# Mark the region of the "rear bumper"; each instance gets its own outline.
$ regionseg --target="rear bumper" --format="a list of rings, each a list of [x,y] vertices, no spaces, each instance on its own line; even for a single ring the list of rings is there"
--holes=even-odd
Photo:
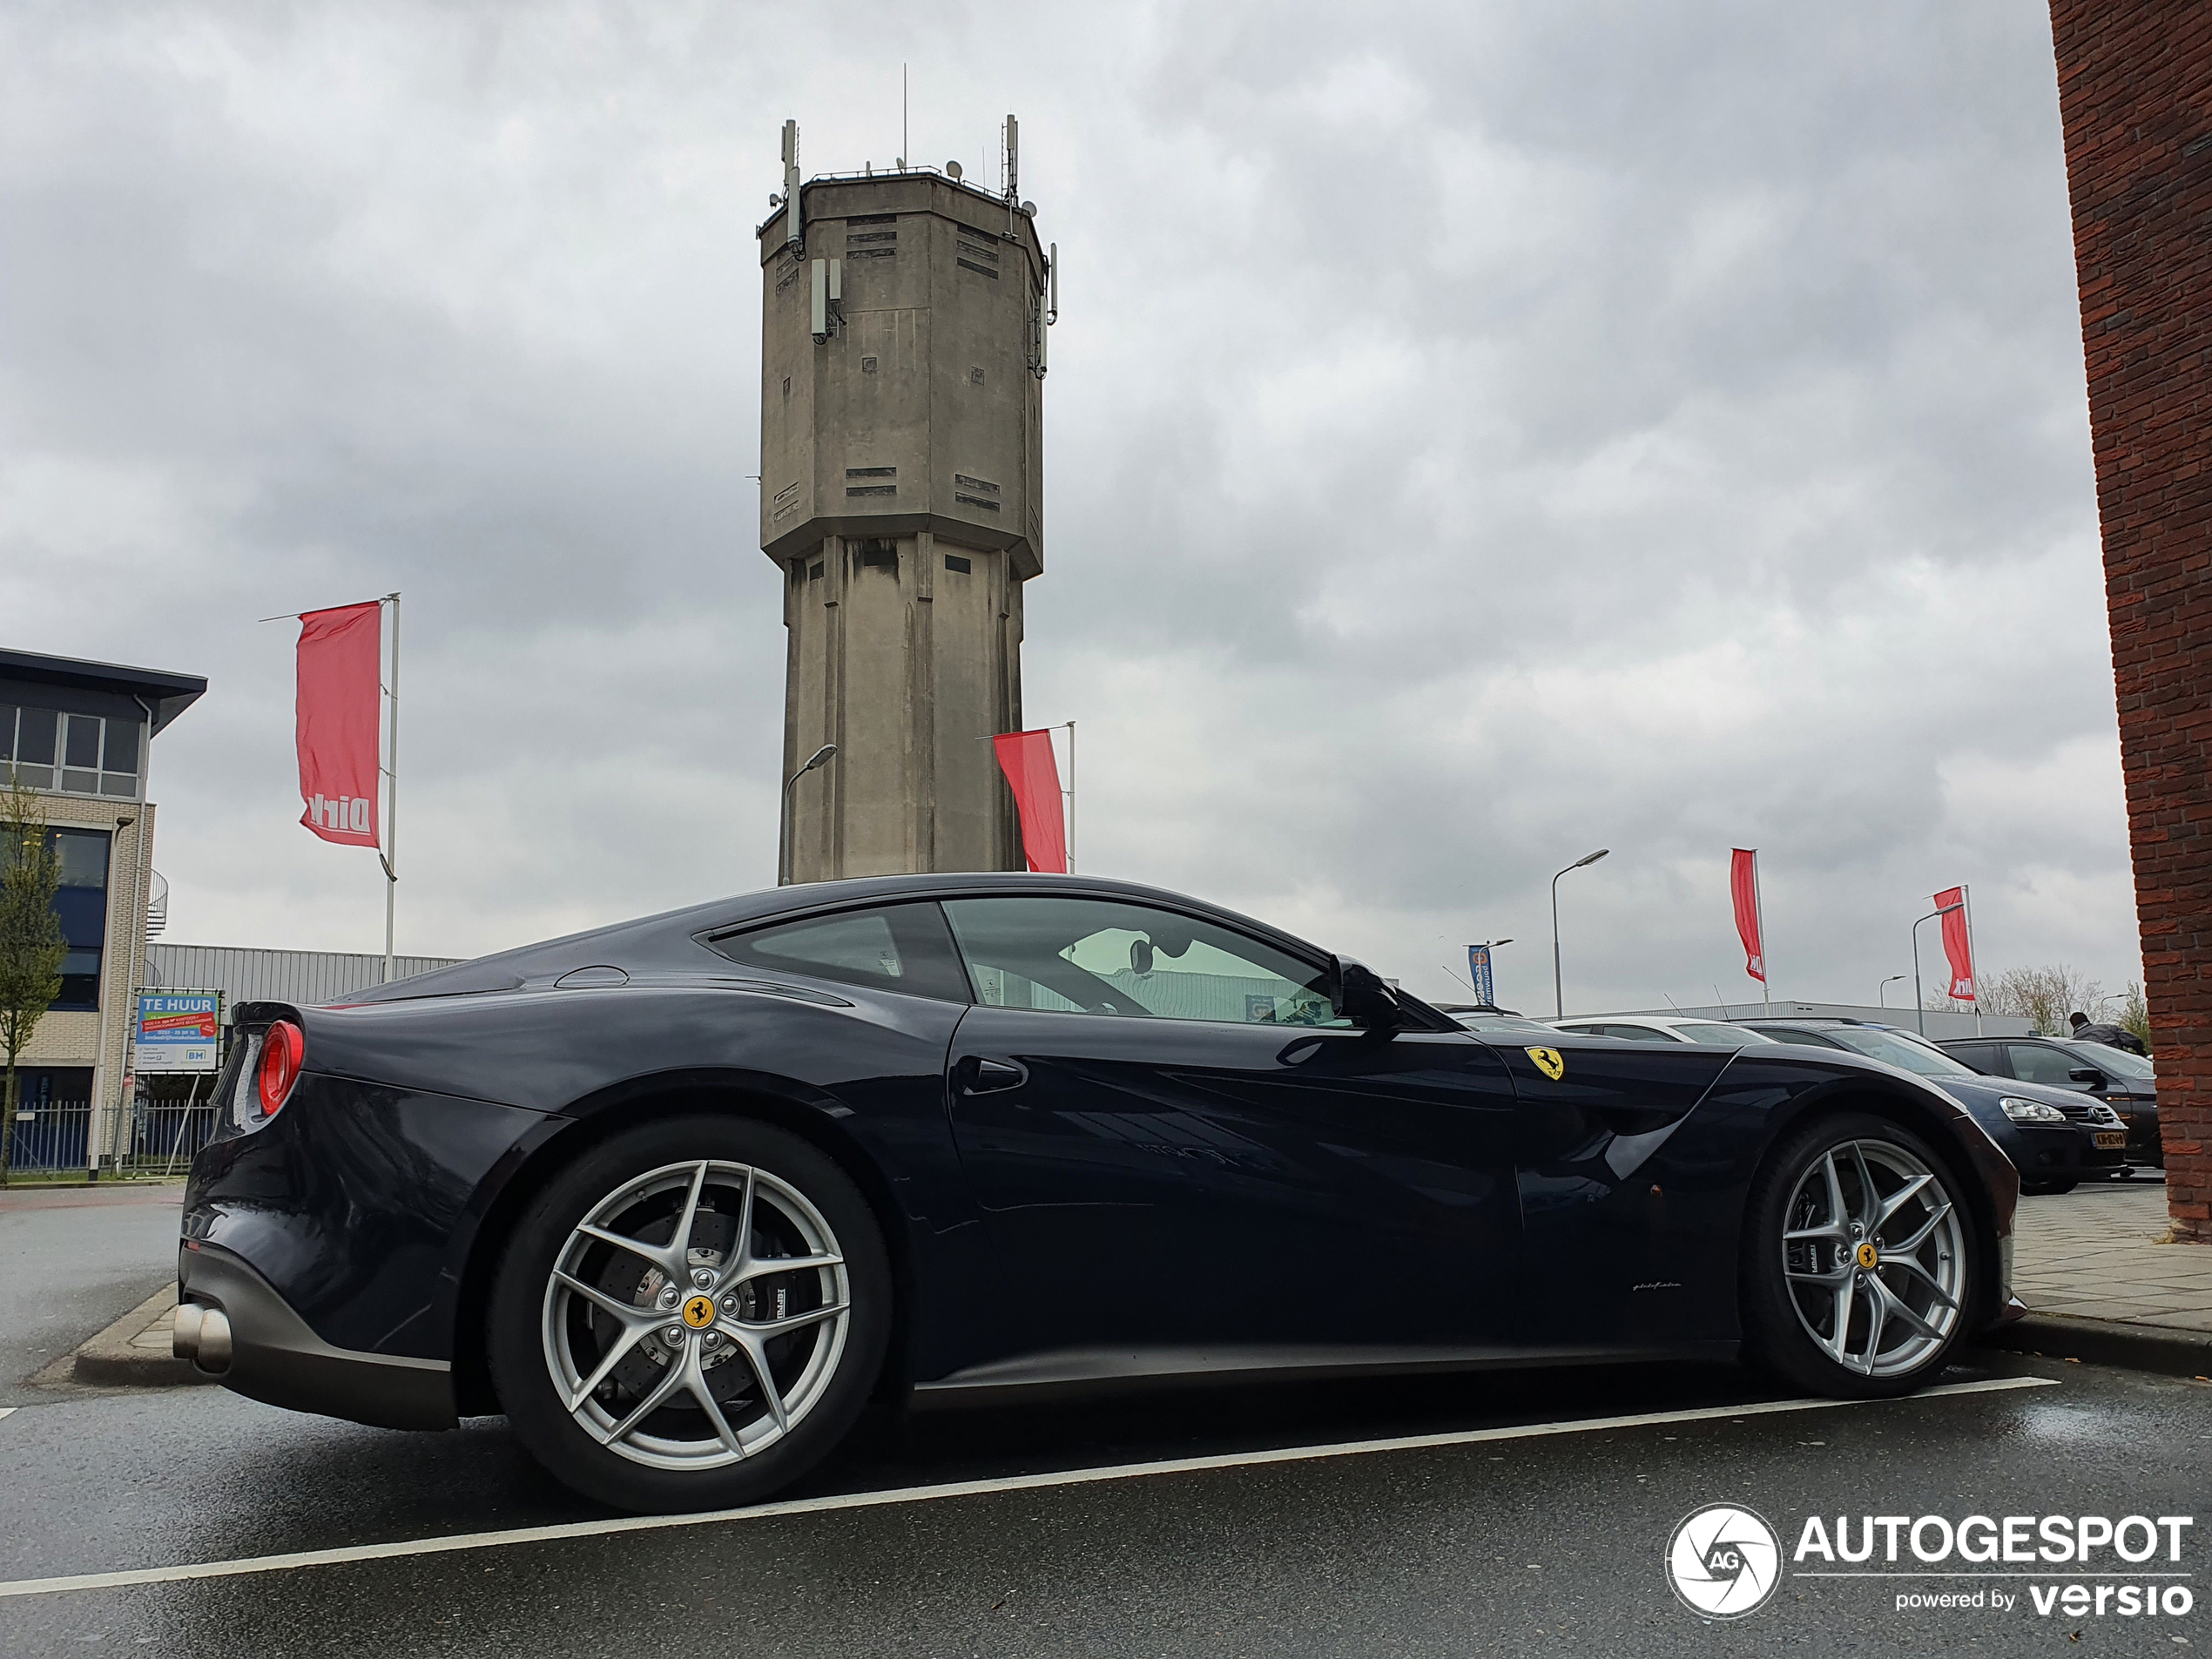
[[[227,1365],[216,1341],[202,1341],[206,1315],[179,1319],[179,1353],[234,1391],[267,1404],[387,1427],[433,1430],[455,1427],[456,1417],[449,1364],[445,1361],[359,1352],[334,1347],[319,1337],[265,1278],[242,1258],[217,1244],[187,1241],[179,1248],[179,1304],[219,1311],[229,1338]]]

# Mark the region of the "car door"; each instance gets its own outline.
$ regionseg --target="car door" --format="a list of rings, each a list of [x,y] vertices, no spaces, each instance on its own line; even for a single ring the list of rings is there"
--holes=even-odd
[[[959,1153],[1041,1347],[1260,1345],[1307,1348],[1498,1342],[1512,1325],[1518,1214],[1512,1163],[1514,1096],[1502,1062],[1464,1031],[1378,1033],[1352,1028],[1330,1005],[1325,966],[1213,921],[1149,905],[1070,894],[948,900],[944,906],[977,994],[953,1040],[948,1095]]]

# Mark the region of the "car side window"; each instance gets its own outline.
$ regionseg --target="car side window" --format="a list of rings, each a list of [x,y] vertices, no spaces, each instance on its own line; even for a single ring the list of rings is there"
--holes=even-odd
[[[2060,1051],[2036,1045],[2009,1043],[2005,1046],[2008,1052],[2013,1076],[2021,1080],[2072,1089],[2081,1088],[2068,1074],[2080,1063]]]
[[[1993,1043],[1975,1043],[1972,1044],[1946,1044],[1946,1049],[1965,1063],[1984,1072],[1999,1075],[2009,1075],[2002,1058],[1999,1045]]]
[[[994,1007],[1224,1022],[1348,1028],[1332,1006],[1324,968],[1221,926],[1148,906],[1091,898],[1012,896],[948,900],[943,907],[981,1005]]]
[[[1669,1042],[1673,1040],[1663,1033],[1651,1028],[1618,1024],[1608,1024],[1599,1027],[1600,1035],[1616,1039],[1644,1042]]]
[[[834,913],[777,923],[709,940],[710,948],[742,966],[961,1002],[973,1000],[942,918],[934,902],[914,902]]]
[[[1844,1045],[1810,1031],[1783,1028],[1769,1030],[1769,1035],[1783,1042],[1800,1045],[1842,1049]]]

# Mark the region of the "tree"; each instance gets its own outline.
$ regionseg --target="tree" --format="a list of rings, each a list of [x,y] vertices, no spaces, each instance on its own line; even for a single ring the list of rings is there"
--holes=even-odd
[[[2068,1015],[2076,1010],[2092,1014],[2101,996],[2101,983],[2080,974],[2064,963],[2033,968],[2014,968],[1983,980],[1979,1008],[1984,1014],[2026,1018],[2034,1031],[2042,1035],[2064,1035],[2069,1032]]]
[[[67,948],[53,902],[59,885],[59,861],[48,839],[44,809],[37,796],[11,774],[8,790],[0,795],[0,1049],[5,1050],[4,1115],[0,1116],[0,1184],[7,1180],[19,1098],[17,1058],[60,992],[60,975]]]
[[[2130,982],[2125,990],[2116,1000],[2120,1006],[2113,1022],[2135,1036],[2148,1049],[2151,1046],[2151,1031],[2144,991],[2140,982]]]

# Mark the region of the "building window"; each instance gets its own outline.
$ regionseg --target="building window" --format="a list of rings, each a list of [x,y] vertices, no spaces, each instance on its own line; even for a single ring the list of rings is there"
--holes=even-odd
[[[98,1011],[107,916],[111,835],[108,831],[56,826],[46,830],[46,846],[58,864],[58,882],[52,906],[66,947],[59,994],[52,1007],[62,1011]]]
[[[135,718],[105,717],[0,704],[0,784],[11,777],[30,789],[134,800],[140,798],[143,767],[142,722]]]

